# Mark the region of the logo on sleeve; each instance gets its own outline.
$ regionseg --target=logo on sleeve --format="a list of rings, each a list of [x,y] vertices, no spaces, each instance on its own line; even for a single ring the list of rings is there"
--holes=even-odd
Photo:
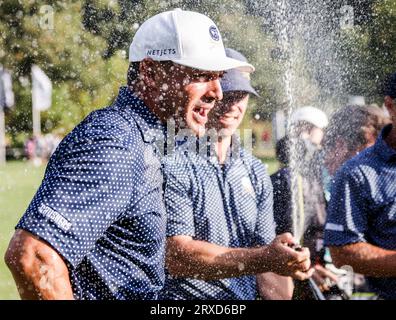
[[[59,213],[48,206],[42,203],[38,209],[39,213],[40,213],[51,221],[61,229],[66,232],[69,231],[72,225],[68,220]]]
[[[217,30],[216,26],[212,26],[209,28],[209,32],[210,34],[212,39],[216,41],[219,41],[220,39],[220,35],[218,29]]]
[[[331,223],[327,223],[325,227],[326,230],[342,232],[344,231],[344,226],[342,225]]]

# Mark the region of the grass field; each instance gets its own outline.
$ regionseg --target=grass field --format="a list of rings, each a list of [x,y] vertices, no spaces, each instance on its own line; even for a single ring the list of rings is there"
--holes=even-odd
[[[6,166],[0,167],[0,245],[0,300],[9,299],[19,299],[14,282],[10,273],[5,265],[3,257],[7,246],[14,231],[14,227],[17,222],[24,212],[33,196],[43,177],[45,166],[35,167],[27,162],[8,162]],[[278,165],[276,161],[272,159],[262,159],[268,166],[268,170],[270,174],[277,170]]]
[[[10,273],[5,265],[3,257],[9,241],[14,231],[14,227],[17,222],[24,212],[33,196],[43,177],[45,166],[36,167],[24,162],[9,162],[4,166],[0,166],[0,243],[0,300],[9,299],[18,299],[19,297],[14,282]]]

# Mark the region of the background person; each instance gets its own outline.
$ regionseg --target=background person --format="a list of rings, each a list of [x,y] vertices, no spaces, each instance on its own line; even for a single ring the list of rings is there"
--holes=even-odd
[[[322,196],[323,192],[320,182],[315,171],[320,165],[316,156],[321,147],[323,135],[323,130],[328,124],[328,120],[326,114],[322,111],[313,107],[303,107],[295,111],[291,116],[292,130],[291,134],[279,140],[276,146],[276,151],[277,157],[281,164],[282,168],[272,175],[271,179],[274,190],[274,215],[277,227],[277,235],[286,232],[291,232],[293,228],[291,219],[293,207],[291,189],[291,182],[292,174],[290,166],[291,157],[294,157],[295,165],[294,174],[301,179],[301,195],[303,199],[303,208],[298,208],[304,211],[306,219],[304,241],[305,244],[309,243],[312,253],[316,252],[314,243],[311,243],[309,234],[314,234],[316,230],[315,226],[324,225],[325,209],[325,203]],[[294,143],[295,147],[291,149],[291,143]],[[295,155],[290,154],[294,149]]]
[[[348,105],[334,112],[330,119],[328,127],[326,128],[323,143],[323,150],[321,154],[323,165],[321,169],[322,181],[326,202],[329,203],[331,196],[331,185],[337,170],[349,159],[353,157],[366,148],[372,146],[379,135],[382,128],[389,123],[389,119],[378,106],[368,106]],[[369,290],[365,284],[364,278],[358,274],[349,274],[345,271],[340,269],[336,269],[332,262],[331,255],[327,247],[321,246],[323,251],[322,265],[338,274],[337,286],[350,296],[354,292],[368,292]],[[321,280],[326,281],[326,279]]]
[[[329,125],[325,131],[322,156],[323,158],[323,167],[325,176],[327,176],[325,186],[326,200],[330,201],[330,187],[329,183],[335,175],[337,170],[349,159],[355,156],[360,152],[368,147],[372,146],[375,142],[384,126],[390,123],[390,119],[385,115],[379,107],[369,106],[348,105],[334,112],[330,119]]]
[[[355,272],[365,275],[370,289],[382,299],[396,299],[396,250],[395,207],[394,203],[396,198],[395,188],[396,170],[395,162],[396,156],[396,133],[395,129],[396,119],[396,74],[392,74],[388,81],[385,90],[385,105],[390,115],[392,123],[384,128],[374,144],[346,162],[337,172],[332,190],[325,231],[325,245],[329,246],[333,262],[338,267],[349,264]]]
[[[310,249],[312,263],[315,270],[313,278],[323,291],[328,290],[321,278],[329,278],[335,281],[336,277],[323,268],[319,261],[320,251],[319,246],[323,240],[323,229],[325,221],[325,201],[321,181],[315,172],[321,166],[316,155],[321,148],[324,128],[328,125],[328,118],[324,112],[316,108],[309,106],[295,110],[291,116],[291,134],[278,141],[276,147],[276,155],[282,166],[277,172],[270,176],[274,191],[274,216],[276,224],[276,233],[293,232],[293,205],[300,214],[302,222],[299,226],[302,243]],[[295,175],[297,192],[296,203],[292,202],[292,175]],[[291,172],[290,162],[293,155],[295,163],[294,168],[295,172]],[[295,148],[290,148],[293,142]],[[293,149],[295,154],[291,155]]]
[[[312,168],[313,171],[319,170],[314,176],[320,177],[321,186],[320,190],[311,190],[311,192],[324,192],[324,197],[327,203],[330,199],[330,186],[334,175],[337,169],[347,160],[374,143],[376,138],[383,127],[388,121],[381,109],[370,106],[362,106],[348,105],[336,111],[331,117],[329,123],[324,132],[323,148],[320,152],[318,162],[324,164]],[[336,282],[341,288],[350,289],[350,280],[345,278],[345,272],[338,270],[332,266],[331,258],[329,252],[323,245],[323,234],[324,224],[320,223],[317,233],[310,234],[306,232],[304,239],[313,237],[315,241],[315,250],[316,254],[311,254],[317,258],[313,263],[316,271],[312,277],[325,293],[328,298],[334,297],[340,293],[329,292],[331,288]],[[281,169],[280,174],[288,174],[287,168],[289,153],[288,138],[286,137],[278,141],[276,149],[278,159],[286,168]],[[276,185],[277,190],[284,190],[284,197],[288,199],[291,198],[290,191],[290,180],[284,179],[277,179],[285,185]],[[280,214],[276,217],[280,226],[287,226],[287,230],[291,230],[292,223],[291,216]],[[278,198],[278,202],[274,202],[275,211],[280,213],[285,204]],[[289,207],[286,211],[291,212],[291,203],[287,202]],[[349,122],[344,120],[349,118]]]

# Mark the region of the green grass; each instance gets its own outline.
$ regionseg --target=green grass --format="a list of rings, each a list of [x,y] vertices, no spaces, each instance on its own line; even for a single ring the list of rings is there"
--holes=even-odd
[[[270,175],[276,172],[279,168],[279,162],[274,158],[267,158],[263,157],[259,159],[263,162],[263,163],[267,165],[267,170],[269,175]]]
[[[14,231],[14,226],[23,214],[41,181],[44,173],[45,166],[35,167],[29,163],[12,161],[14,162],[9,162],[4,166],[0,166],[0,243],[0,300],[9,299],[18,299],[19,297],[13,279],[4,262],[3,258],[10,239]]]

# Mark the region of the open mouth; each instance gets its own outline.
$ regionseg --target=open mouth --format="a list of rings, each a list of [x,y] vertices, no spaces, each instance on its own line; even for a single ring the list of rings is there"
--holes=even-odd
[[[209,110],[205,108],[200,106],[196,106],[195,108],[194,106],[192,113],[193,119],[201,125],[205,125],[207,123],[208,119],[208,114]]]

